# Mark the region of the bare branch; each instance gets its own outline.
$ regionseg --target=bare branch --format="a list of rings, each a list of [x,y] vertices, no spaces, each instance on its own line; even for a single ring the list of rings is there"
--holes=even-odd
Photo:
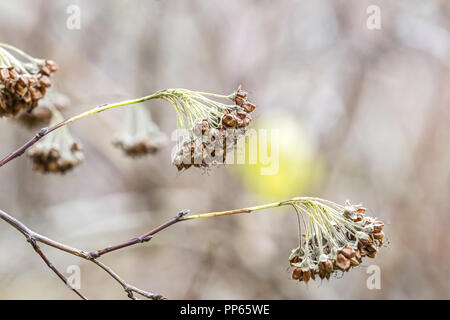
[[[37,243],[40,242],[57,249],[84,259],[94,263],[106,272],[115,280],[121,284],[130,299],[136,299],[133,294],[133,292],[137,293],[149,299],[156,300],[161,300],[166,298],[160,294],[151,293],[135,287],[128,284],[110,268],[101,262],[98,261],[85,251],[60,243],[47,237],[41,235],[33,231],[20,221],[0,209],[0,218],[8,223],[24,235],[35,251],[43,260],[52,271],[73,291],[82,299],[87,300],[87,298],[79,291],[70,285],[64,275],[60,272],[56,268],[45,255]]]
[[[45,255],[37,244],[36,240],[31,238],[27,240],[29,241],[33,248],[44,261],[47,265],[63,282],[64,283],[81,298],[84,300],[88,300],[80,291],[75,288],[71,286],[66,277],[60,273],[57,269],[49,260]]]
[[[45,238],[37,234],[32,231],[22,223],[13,217],[0,210],[0,217],[18,230],[24,235],[35,251],[42,259],[47,265],[61,280],[64,283],[81,298],[86,301],[87,299],[80,291],[73,287],[68,283],[67,278],[63,275],[59,271],[50,261],[42,251],[37,243],[38,238],[42,239]]]
[[[162,295],[149,292],[142,290],[128,284],[109,267],[97,260],[93,259],[92,261],[105,271],[119,283],[120,283],[130,299],[137,300],[137,299],[138,298],[134,297],[133,292],[135,292],[149,299],[154,300],[163,300],[165,299]]]
[[[189,210],[182,210],[178,215],[174,217],[165,223],[159,226],[145,234],[122,243],[89,253],[89,256],[93,258],[97,258],[107,253],[140,243],[149,242],[152,238],[152,236],[159,232],[180,221],[182,221],[184,216],[189,213]]]

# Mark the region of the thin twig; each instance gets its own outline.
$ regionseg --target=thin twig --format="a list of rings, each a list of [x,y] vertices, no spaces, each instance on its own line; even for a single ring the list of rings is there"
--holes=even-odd
[[[149,299],[156,300],[161,300],[166,298],[160,294],[156,294],[140,289],[128,284],[109,267],[93,258],[88,252],[75,248],[69,246],[61,243],[39,234],[33,231],[20,221],[0,209],[0,218],[12,226],[24,235],[27,240],[32,246],[35,251],[44,261],[51,270],[73,291],[80,297],[85,300],[88,300],[83,294],[69,284],[66,278],[57,269],[44,254],[37,243],[40,242],[57,249],[84,259],[94,263],[105,271],[114,279],[121,284],[127,293],[129,298],[134,299],[133,292],[137,293]]]
[[[68,282],[67,278],[63,275],[59,271],[49,260],[42,251],[37,243],[34,239],[30,238],[28,241],[32,246],[33,248],[44,261],[47,265],[63,282],[64,283],[83,300],[88,300],[87,297],[82,294],[79,290],[75,288]]]
[[[24,235],[35,251],[52,271],[73,291],[81,298],[84,300],[88,299],[78,290],[70,285],[67,279],[50,261],[42,251],[37,243],[38,239],[44,238],[32,231],[22,223],[15,218],[11,216],[0,210],[0,217],[18,230]]]
[[[127,294],[128,297],[133,300],[137,300],[137,299],[133,294],[133,292],[139,293],[141,295],[149,299],[156,300],[163,300],[166,298],[160,294],[156,294],[142,290],[128,284],[109,267],[97,260],[93,259],[91,260],[106,272],[118,282],[123,288]]]
[[[174,217],[165,223],[159,226],[145,234],[122,243],[89,253],[89,256],[93,258],[97,258],[107,253],[140,243],[149,242],[152,238],[152,236],[161,231],[178,222],[182,220],[185,215],[189,213],[189,210],[183,210]]]

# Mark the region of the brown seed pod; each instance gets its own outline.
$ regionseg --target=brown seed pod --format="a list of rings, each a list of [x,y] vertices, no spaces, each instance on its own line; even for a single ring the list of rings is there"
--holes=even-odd
[[[44,75],[45,76],[50,76],[51,72],[49,68],[47,66],[43,66],[40,70],[40,73]]]
[[[335,264],[337,267],[344,271],[348,270],[350,266],[350,260],[347,258],[341,253],[340,252],[337,256],[337,258]]]
[[[0,81],[5,82],[10,79],[10,74],[9,69],[5,68],[1,68],[0,71]]]
[[[244,98],[237,96],[236,95],[235,100],[236,105],[241,106],[244,104],[245,100]]]
[[[355,256],[355,252],[352,248],[348,247],[346,247],[342,249],[341,252],[345,257],[349,259],[354,257]]]
[[[306,283],[308,283],[311,278],[311,270],[306,270],[308,271],[303,271],[303,281]]]
[[[326,262],[323,261],[319,262],[318,267],[319,265],[319,271],[322,270],[326,271],[325,270],[325,263]]]
[[[290,261],[290,263],[298,263],[302,261],[300,259],[299,256],[294,256]]]
[[[42,98],[43,96],[41,92],[38,88],[34,87],[30,87],[29,90],[31,94],[31,98],[34,100],[38,100]]]
[[[380,221],[376,221],[373,226],[375,234],[376,233],[377,233],[381,232],[384,226],[384,223]]]
[[[322,280],[323,279],[325,278],[327,273],[326,272],[325,270],[319,270],[319,276]]]
[[[327,273],[331,273],[333,270],[333,262],[329,260],[325,261],[325,270]]]
[[[28,87],[28,77],[24,75],[22,76],[20,76],[17,82],[16,86],[24,87]]]
[[[242,105],[243,110],[248,113],[250,113],[254,111],[256,107],[253,103],[249,102],[246,102],[246,103]]]
[[[234,115],[230,114],[225,114],[222,119],[222,123],[228,127],[235,127],[237,124],[237,120],[238,120]]]
[[[240,85],[236,92],[236,96],[241,97],[239,98],[245,99],[247,96],[248,94],[249,93],[241,89],[241,87]]]
[[[358,249],[356,250],[355,251],[355,256],[357,259],[361,259],[361,253],[359,249]]]
[[[42,76],[39,80],[39,85],[45,88],[47,88],[51,87],[51,83],[49,78],[46,76]]]
[[[354,267],[359,265],[359,262],[357,258],[356,257],[352,257],[351,259],[350,257],[350,264],[353,268]]]
[[[21,97],[22,99],[25,96],[28,91],[28,87],[26,86],[19,85],[19,84],[20,83],[16,84],[14,93]]]
[[[292,279],[297,280],[299,280],[302,276],[303,273],[301,268],[300,267],[296,267],[296,269],[295,267],[292,273]]]
[[[384,237],[384,233],[382,231],[378,233],[373,233],[373,237],[376,239],[378,239],[378,240],[383,238]]]
[[[9,68],[9,80],[14,84],[18,81],[19,77],[18,73],[12,68]]]
[[[368,255],[369,253],[365,248],[361,248],[360,251],[361,257],[364,257]]]
[[[46,63],[47,68],[49,68],[49,70],[53,73],[57,71],[58,71],[59,67],[53,60],[46,60],[45,65]]]
[[[241,119],[243,120],[244,119],[247,117],[248,113],[242,110],[238,110],[237,112],[236,110],[236,115]]]

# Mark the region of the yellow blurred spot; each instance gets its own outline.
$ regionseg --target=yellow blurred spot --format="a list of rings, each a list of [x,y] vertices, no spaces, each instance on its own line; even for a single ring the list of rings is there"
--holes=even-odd
[[[261,117],[253,121],[252,128],[256,131],[257,139],[246,138],[246,164],[235,165],[233,172],[241,177],[250,190],[266,198],[281,199],[301,195],[312,187],[320,183],[322,179],[323,168],[322,162],[318,156],[314,141],[307,136],[300,123],[294,116],[288,115],[273,117]],[[249,153],[252,148],[252,142],[258,146],[252,150],[257,150],[257,164],[248,163],[250,158]],[[264,172],[270,172],[269,167],[275,168],[277,166],[266,162],[268,158],[271,162],[278,161],[278,169],[270,174],[261,174]],[[267,138],[267,144],[259,138],[266,130]],[[278,155],[274,151],[278,143]],[[266,157],[260,157],[266,153]]]

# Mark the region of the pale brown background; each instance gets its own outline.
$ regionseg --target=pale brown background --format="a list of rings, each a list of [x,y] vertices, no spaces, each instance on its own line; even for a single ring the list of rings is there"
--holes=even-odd
[[[150,243],[104,256],[103,260],[132,284],[177,299],[248,299],[343,299],[450,298],[449,264],[450,114],[450,1],[325,1],[47,1],[0,1],[0,41],[12,44],[35,56],[54,59],[61,66],[55,78],[60,90],[70,96],[72,103],[65,115],[73,115],[98,104],[140,96],[166,87],[182,87],[227,94],[242,82],[258,105],[257,116],[278,115],[271,125],[282,130],[290,118],[302,130],[315,151],[311,163],[321,163],[321,172],[280,190],[274,195],[258,192],[255,181],[240,168],[220,168],[206,174],[193,170],[179,176],[170,164],[171,144],[156,156],[136,161],[126,158],[110,144],[120,126],[125,110],[113,110],[72,124],[70,131],[83,142],[87,159],[83,166],[65,176],[44,176],[33,171],[25,156],[0,169],[0,207],[36,230],[58,240],[86,250],[97,249],[145,232],[186,207],[197,213],[243,207],[287,198],[293,195],[315,195],[342,203],[347,199],[364,202],[371,212],[385,221],[390,246],[361,268],[329,282],[313,282],[306,286],[289,279],[287,256],[296,243],[295,217],[290,209],[279,209],[253,216],[235,216],[177,225],[160,234]],[[76,299],[47,268],[19,233],[4,223],[0,223],[0,299]],[[90,298],[126,299],[121,288],[93,265],[51,249],[45,251],[62,271],[70,264],[79,264],[82,272],[82,291]],[[8,119],[0,119],[0,154],[4,156],[34,134]],[[175,114],[168,104],[158,101],[147,104],[164,131],[169,132],[176,127]],[[372,32],[366,28],[366,8],[370,3],[381,7],[382,30]],[[370,291],[365,287],[369,262],[381,267],[382,289]],[[66,29],[67,7],[76,3],[81,9],[81,30]],[[308,166],[303,165],[285,170],[308,172]],[[291,150],[299,150],[295,136],[290,141]]]

